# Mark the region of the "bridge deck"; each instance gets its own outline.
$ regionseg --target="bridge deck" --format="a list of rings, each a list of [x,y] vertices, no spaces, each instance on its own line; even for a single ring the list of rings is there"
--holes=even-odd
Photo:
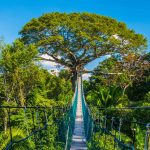
[[[76,116],[75,123],[75,127],[73,135],[72,142],[70,150],[87,150],[85,135],[84,130],[84,125],[83,118],[82,107],[81,92],[81,79],[79,76],[78,81],[78,94],[77,107]]]

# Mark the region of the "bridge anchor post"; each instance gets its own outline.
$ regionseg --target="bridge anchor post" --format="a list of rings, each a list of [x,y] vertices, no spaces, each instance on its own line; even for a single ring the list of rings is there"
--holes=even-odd
[[[144,150],[150,150],[150,124],[149,122],[146,126],[147,129],[145,139],[145,146]]]

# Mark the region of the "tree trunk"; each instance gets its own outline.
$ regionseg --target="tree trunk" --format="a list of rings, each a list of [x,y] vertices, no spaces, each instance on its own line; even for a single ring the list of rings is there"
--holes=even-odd
[[[7,124],[8,120],[7,119],[7,115],[8,115],[6,110],[4,108],[4,114],[3,123],[4,127],[3,127],[5,135],[7,131]]]
[[[72,90],[75,91],[76,84],[77,78],[77,71],[75,70],[73,71],[72,72],[71,80],[72,84]]]

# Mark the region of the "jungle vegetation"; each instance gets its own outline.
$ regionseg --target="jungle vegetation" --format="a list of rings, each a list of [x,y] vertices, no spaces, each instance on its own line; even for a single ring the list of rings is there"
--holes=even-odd
[[[1,39],[0,46],[0,107],[5,106],[13,106],[14,108],[10,110],[6,108],[0,110],[0,142],[0,149],[5,149],[11,141],[9,133],[10,126],[9,121],[11,115],[11,125],[13,133],[12,138],[18,140],[27,136],[29,132],[33,131],[33,128],[38,128],[44,126],[44,111],[39,107],[52,107],[47,110],[48,118],[48,132],[42,132],[36,137],[33,136],[27,140],[16,145],[15,150],[37,149],[43,147],[43,150],[64,149],[65,143],[65,130],[61,128],[67,129],[65,122],[64,124],[65,117],[63,108],[67,109],[71,103],[75,87],[78,71],[86,72],[85,65],[100,57],[106,57],[106,59],[95,68],[92,72],[90,79],[84,82],[84,91],[87,103],[91,110],[93,116],[97,116],[97,114],[105,114],[100,112],[99,108],[107,108],[109,114],[123,117],[128,116],[128,119],[135,119],[142,122],[143,117],[145,122],[149,121],[149,111],[132,111],[128,112],[118,111],[114,112],[108,108],[114,108],[144,106],[150,106],[150,54],[145,52],[147,45],[147,41],[145,37],[128,28],[126,24],[111,18],[95,14],[85,13],[71,13],[69,14],[56,12],[45,14],[38,18],[34,18],[23,27],[20,32],[20,38],[15,40],[12,44],[5,44]],[[61,70],[59,76],[51,75],[47,70],[43,68],[40,62],[41,60],[54,62],[67,68],[67,70]],[[102,135],[99,141],[100,133],[98,129],[89,142],[89,149],[94,150],[102,149],[104,143],[102,141],[106,139]],[[131,138],[130,131],[122,131],[123,136],[127,139],[129,143]],[[49,138],[41,140],[41,144],[33,140],[45,135]],[[140,144],[145,131],[145,129],[136,140]],[[33,110],[27,108],[34,106],[38,108]],[[33,123],[33,117],[40,121]],[[107,149],[113,149],[110,142]],[[142,127],[138,126],[136,129],[141,131]],[[46,54],[50,58],[42,58]],[[52,108],[59,108],[62,112]],[[141,150],[142,145],[136,148]],[[21,106],[23,109],[16,108]],[[36,142],[37,147],[34,146]],[[112,140],[110,136],[110,141]]]

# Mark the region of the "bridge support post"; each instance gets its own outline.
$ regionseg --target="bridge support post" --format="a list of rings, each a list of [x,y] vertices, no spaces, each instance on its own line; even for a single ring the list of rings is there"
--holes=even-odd
[[[149,122],[146,126],[147,129],[145,139],[145,146],[144,150],[149,150],[150,148],[150,124]]]
[[[35,130],[35,126],[34,113],[34,109],[32,112],[32,117],[33,129],[33,133]],[[36,134],[34,134],[34,138],[35,150],[37,150],[36,141]]]
[[[12,143],[13,141],[12,134],[11,121],[11,112],[9,107],[8,112],[8,121],[10,132],[9,130],[10,134],[10,138],[11,144],[11,150],[12,148]]]

